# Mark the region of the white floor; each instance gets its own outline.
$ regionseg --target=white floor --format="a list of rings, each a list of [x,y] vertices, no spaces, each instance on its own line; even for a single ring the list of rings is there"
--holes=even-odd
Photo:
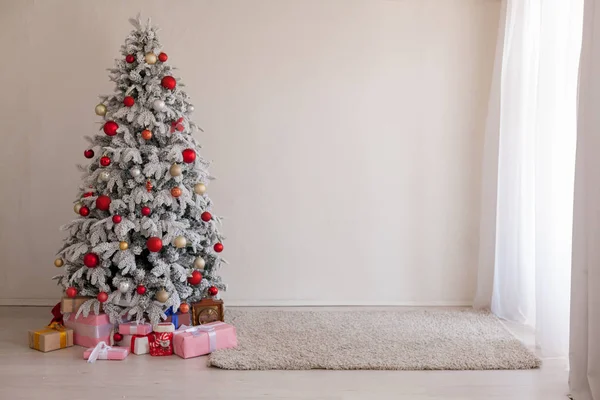
[[[294,399],[335,400],[381,399],[400,400],[469,400],[473,399],[500,400],[565,400],[567,391],[567,373],[563,360],[546,359],[541,370],[509,371],[302,371],[228,371],[206,368],[206,357],[184,360],[176,356],[170,357],[130,356],[124,361],[99,361],[93,365],[82,361],[83,348],[77,346],[67,349],[44,354],[27,348],[27,330],[41,328],[49,322],[49,308],[37,307],[0,307],[0,400],[29,399],[60,400],[131,399]],[[527,330],[511,326],[516,335],[530,342],[531,336]]]

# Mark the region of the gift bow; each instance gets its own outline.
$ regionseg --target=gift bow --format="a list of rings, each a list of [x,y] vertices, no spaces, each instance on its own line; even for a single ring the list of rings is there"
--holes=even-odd
[[[61,312],[61,302],[60,302],[55,305],[51,311],[53,318],[51,321],[51,324],[56,322],[60,325],[63,325],[64,321],[63,320],[63,315]]]
[[[171,124],[170,133],[172,133],[176,130],[180,132],[184,130],[184,126],[182,125],[183,119],[183,117],[182,117],[175,121],[172,121]]]
[[[172,322],[175,327],[178,327],[178,315],[177,313],[173,311],[173,307],[172,306],[164,312],[167,317],[171,316],[171,324]]]
[[[208,334],[210,354],[216,350],[216,333],[215,326],[226,325],[222,322],[215,322],[208,326],[206,325],[201,325],[193,327],[188,327],[182,324],[182,329],[176,331],[175,334],[179,333],[188,332],[194,336],[198,336],[202,333],[206,332]]]
[[[102,357],[107,358],[108,352],[108,351],[113,348],[105,343],[107,342],[101,341],[95,347],[89,356],[87,362],[90,363],[94,363],[98,358]]]

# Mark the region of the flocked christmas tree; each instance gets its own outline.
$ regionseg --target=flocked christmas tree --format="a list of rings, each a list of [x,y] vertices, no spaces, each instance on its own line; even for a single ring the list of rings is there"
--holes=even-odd
[[[56,277],[68,297],[91,296],[80,308],[79,313],[100,312],[100,304],[114,323],[122,318],[136,320],[149,319],[153,324],[165,318],[165,311],[169,309],[186,311],[190,302],[217,295],[225,286],[216,272],[221,263],[222,237],[218,230],[219,219],[210,214],[211,202],[205,192],[208,179],[207,164],[199,155],[200,147],[191,133],[198,128],[189,118],[193,108],[180,82],[175,78],[157,36],[157,29],[148,22],[144,25],[139,18],[130,21],[135,27],[121,48],[122,57],[116,60],[116,67],[110,70],[110,79],[116,83],[116,94],[101,97],[102,102],[96,106],[96,114],[104,118],[101,132],[93,137],[86,137],[92,146],[83,153],[92,163],[80,167],[84,174],[74,210],[81,216],[62,228],[69,233],[54,265],[64,268],[63,274]]]

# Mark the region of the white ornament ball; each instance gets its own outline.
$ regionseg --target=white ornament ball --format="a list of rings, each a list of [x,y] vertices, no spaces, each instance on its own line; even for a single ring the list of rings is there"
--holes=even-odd
[[[153,102],[153,108],[157,111],[164,111],[166,107],[165,101],[158,99]]]
[[[205,261],[202,257],[197,257],[194,262],[194,266],[196,269],[203,270],[205,266],[206,262]]]
[[[176,163],[174,163],[170,168],[170,172],[171,176],[177,176],[181,175],[182,171],[181,166]]]
[[[81,202],[77,202],[74,204],[74,208],[73,208],[75,213],[78,214],[79,214],[80,210],[82,206],[82,203]]]
[[[187,245],[187,241],[185,237],[181,236],[178,236],[174,239],[173,244],[176,248],[183,248]]]
[[[122,281],[118,286],[118,290],[122,293],[127,293],[129,290],[131,286],[129,282],[127,281]]]
[[[103,171],[99,174],[98,178],[100,181],[107,182],[110,178],[110,173],[107,171]]]
[[[198,183],[194,185],[194,192],[197,194],[201,195],[205,193],[207,188],[206,187],[203,183]]]
[[[187,109],[188,109],[188,112],[192,112],[196,109],[195,108],[193,105],[189,105]]]
[[[141,175],[141,171],[140,168],[136,167],[132,167],[130,170],[130,173],[132,177],[136,178]]]
[[[151,64],[151,65],[155,64],[158,60],[157,56],[154,53],[150,52],[145,55],[145,60],[147,64]]]
[[[95,113],[100,116],[104,116],[106,114],[107,110],[106,106],[103,104],[98,104],[95,108]]]

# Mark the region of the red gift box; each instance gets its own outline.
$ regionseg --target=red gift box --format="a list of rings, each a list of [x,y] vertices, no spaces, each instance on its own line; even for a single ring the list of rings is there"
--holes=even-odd
[[[154,326],[154,331],[149,336],[150,356],[168,356],[173,354],[173,333],[175,329],[173,323],[160,323]]]

